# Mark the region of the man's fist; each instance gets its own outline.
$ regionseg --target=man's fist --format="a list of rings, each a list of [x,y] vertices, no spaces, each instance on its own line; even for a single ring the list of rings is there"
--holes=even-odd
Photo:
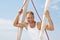
[[[22,9],[18,11],[18,14],[21,15],[23,11],[23,9]]]
[[[50,16],[49,11],[47,9],[45,13],[46,18],[49,18]]]

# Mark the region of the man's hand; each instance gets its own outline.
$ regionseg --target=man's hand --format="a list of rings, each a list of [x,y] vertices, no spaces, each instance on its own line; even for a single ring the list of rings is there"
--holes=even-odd
[[[50,15],[48,10],[46,10],[45,14],[46,18],[50,18]]]
[[[21,15],[23,11],[23,9],[22,9],[18,11],[18,15]]]

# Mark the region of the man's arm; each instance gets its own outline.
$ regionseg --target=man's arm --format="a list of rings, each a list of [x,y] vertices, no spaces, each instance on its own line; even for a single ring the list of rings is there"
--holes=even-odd
[[[19,12],[18,10],[18,14],[13,24],[14,26],[19,27],[25,27],[26,25],[26,23],[25,22],[21,23],[19,23],[19,18],[22,13],[23,10],[21,9]]]
[[[51,31],[54,30],[53,22],[52,22],[48,9],[45,14],[48,20],[48,25],[46,25],[46,29],[51,30]]]
[[[15,19],[13,24],[14,26],[18,26],[19,20],[19,15],[17,15],[16,19]]]

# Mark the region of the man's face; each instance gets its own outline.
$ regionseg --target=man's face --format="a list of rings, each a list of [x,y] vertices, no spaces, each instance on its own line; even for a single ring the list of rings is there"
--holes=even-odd
[[[28,14],[27,13],[26,18],[29,23],[32,23],[34,20],[34,15],[30,14]]]

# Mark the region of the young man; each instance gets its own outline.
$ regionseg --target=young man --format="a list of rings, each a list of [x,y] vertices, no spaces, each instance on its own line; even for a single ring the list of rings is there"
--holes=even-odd
[[[31,38],[31,40],[39,40],[39,31],[41,28],[41,23],[43,22],[36,22],[34,19],[34,13],[30,11],[26,12],[26,16],[27,22],[25,22],[19,23],[19,18],[23,11],[23,10],[22,8],[19,12],[18,10],[18,14],[15,20],[13,25],[17,27],[25,27],[29,33],[29,34]],[[54,30],[53,23],[50,17],[49,11],[47,9],[45,13],[47,20],[48,18],[48,23],[50,23],[46,25],[46,29],[48,30],[52,30],[50,31]]]

